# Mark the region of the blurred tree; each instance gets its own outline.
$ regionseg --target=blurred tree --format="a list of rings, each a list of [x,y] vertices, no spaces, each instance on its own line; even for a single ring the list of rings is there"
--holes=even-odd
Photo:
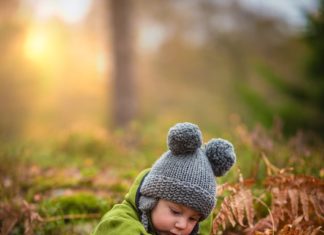
[[[134,0],[111,0],[110,2],[112,19],[112,31],[114,62],[114,72],[113,76],[114,86],[113,122],[116,127],[124,127],[135,117],[137,105],[135,82],[135,71],[134,60],[135,52],[134,47],[135,43],[134,32]]]
[[[19,4],[20,0],[13,0],[9,1],[5,0],[0,0],[0,21],[6,20],[12,17],[16,11]]]
[[[270,128],[278,116],[283,121],[284,131],[288,134],[294,134],[297,129],[316,129],[316,117],[313,105],[310,101],[312,91],[302,75],[300,61],[305,55],[305,49],[296,30],[281,18],[245,7],[237,0],[226,2],[210,0],[192,1],[174,1],[170,0],[162,1],[140,1],[143,25],[156,26],[164,30],[164,37],[159,46],[147,62],[153,62],[154,70],[149,80],[154,77],[154,84],[159,84],[158,88],[151,88],[153,94],[164,94],[159,97],[155,97],[145,102],[161,102],[154,105],[156,112],[169,112],[173,114],[178,112],[185,117],[184,113],[199,113],[200,117],[204,116],[204,123],[207,117],[220,116],[227,120],[230,113],[238,113],[247,124],[253,125],[258,122]],[[197,100],[204,100],[204,105],[195,105]],[[218,124],[211,118],[212,125],[223,125],[220,120]],[[193,100],[192,93],[196,94]],[[203,107],[216,107],[207,109]]]
[[[9,1],[0,0],[0,50],[1,52],[0,63],[0,137],[1,141],[9,141],[19,137],[24,126],[28,107],[28,100],[26,90],[26,86],[30,81],[28,77],[29,75],[27,70],[23,63],[20,50],[22,42],[22,36],[24,32],[24,25],[15,18],[16,14],[15,14],[19,4],[19,0]]]
[[[316,12],[307,14],[307,27],[305,33],[305,38],[308,46],[310,50],[310,52],[307,70],[307,74],[309,78],[313,84],[311,97],[313,98],[313,103],[318,110],[317,121],[316,119],[320,133],[324,134],[324,63],[324,4],[324,0],[318,0],[318,9]]]

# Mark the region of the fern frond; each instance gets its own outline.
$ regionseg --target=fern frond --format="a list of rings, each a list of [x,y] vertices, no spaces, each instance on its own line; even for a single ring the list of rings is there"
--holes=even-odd
[[[244,194],[242,196],[244,197],[243,201],[245,210],[248,223],[249,227],[253,227],[254,223],[255,211],[254,212],[253,200],[253,196],[251,190],[244,190]]]
[[[243,195],[242,191],[237,192],[239,193],[233,195],[233,199],[232,201],[233,203],[231,205],[232,211],[236,220],[240,225],[244,227],[245,226],[243,222],[244,216],[244,209],[245,211],[243,200],[244,202],[244,197],[241,196]]]
[[[231,185],[227,184],[221,188],[222,192],[227,191],[229,195],[225,197],[213,224],[213,232],[216,233],[220,225],[228,231],[232,228],[226,228],[229,224],[236,229],[241,229],[245,234],[252,235],[256,234],[263,235],[275,234],[286,235],[315,235],[322,231],[321,226],[324,222],[324,181],[320,179],[310,176],[301,176],[295,175],[286,170],[277,169],[268,162],[268,164],[276,174],[268,176],[265,180],[266,191],[270,192],[271,200],[271,205],[266,205],[260,198],[253,196],[251,189],[251,182],[245,181],[241,175],[237,184]],[[255,213],[254,206],[256,203],[260,203],[267,208],[269,214],[262,218]],[[255,224],[255,218],[260,218]]]
[[[303,216],[296,217],[292,224],[287,224],[279,231],[278,235],[317,235],[321,228],[321,226],[315,227],[311,225],[312,226],[305,226],[303,222]]]
[[[291,206],[291,216],[294,218],[296,218],[298,215],[299,196],[298,191],[297,189],[288,189],[288,195],[290,200]]]
[[[318,218],[320,218],[321,221],[324,222],[324,190],[318,191],[319,190],[314,190],[309,196],[310,201],[312,205],[314,208],[316,214]]]
[[[221,205],[224,205],[224,213],[227,217],[229,222],[230,222],[232,226],[233,228],[236,224],[236,221],[234,217],[232,212],[231,208],[230,204],[231,205],[230,199],[231,199],[230,197],[227,197],[224,199],[224,203]]]
[[[213,222],[213,231],[214,235],[219,229],[219,227],[221,224],[224,231],[226,228],[226,224],[229,223],[233,228],[238,224],[243,227],[253,227],[255,213],[253,203],[253,197],[252,193],[250,189],[245,186],[247,185],[251,185],[251,181],[247,182],[243,180],[242,176],[241,176],[238,184],[232,185],[221,186],[221,191],[229,191],[231,194],[224,198],[220,208],[216,217]],[[247,226],[244,222],[246,218],[248,224]]]
[[[301,206],[302,204],[302,209],[305,220],[308,221],[309,219],[309,203],[308,196],[305,190],[301,190],[299,191]]]

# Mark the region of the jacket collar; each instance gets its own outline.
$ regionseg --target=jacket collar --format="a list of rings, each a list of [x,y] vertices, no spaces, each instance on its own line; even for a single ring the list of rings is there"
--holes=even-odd
[[[126,194],[125,199],[125,200],[129,202],[136,211],[139,212],[138,206],[138,202],[141,195],[140,192],[140,187],[142,184],[144,180],[144,179],[149,172],[150,170],[150,168],[148,168],[139,173],[134,182],[130,188],[128,193]]]

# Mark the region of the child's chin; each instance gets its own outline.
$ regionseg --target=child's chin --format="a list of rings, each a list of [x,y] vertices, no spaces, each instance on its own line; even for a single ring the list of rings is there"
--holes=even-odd
[[[168,232],[167,235],[179,235],[176,233]]]
[[[178,234],[170,232],[160,231],[162,232],[158,232],[158,235],[178,235]]]

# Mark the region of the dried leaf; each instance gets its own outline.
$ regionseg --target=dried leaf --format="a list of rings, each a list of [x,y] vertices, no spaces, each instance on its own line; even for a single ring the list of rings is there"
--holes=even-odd
[[[218,230],[220,224],[222,225],[223,229],[226,229],[226,219],[223,213],[222,212],[221,210],[220,213],[219,212],[214,220],[213,225],[213,233],[215,234]]]
[[[291,209],[291,214],[292,218],[296,218],[298,215],[298,206],[299,202],[298,197],[299,199],[298,194],[298,190],[296,189],[288,189],[288,194],[290,199]]]
[[[293,235],[292,230],[292,226],[290,225],[286,225],[279,231],[278,235]]]
[[[281,190],[277,187],[274,187],[271,192],[272,192],[272,208],[271,212],[272,211],[275,222],[275,227],[279,222],[279,220],[284,220],[285,216],[285,209],[284,211],[285,206],[287,203],[287,190],[285,189]]]
[[[248,235],[257,234],[263,235],[272,234],[277,231],[281,235],[315,235],[322,230],[320,226],[324,219],[324,181],[311,176],[295,176],[291,172],[279,170],[276,175],[271,175],[266,178],[265,183],[272,195],[271,206],[263,205],[267,207],[269,213],[266,217],[259,219],[255,225],[253,225],[255,214],[253,202],[257,201],[263,204],[261,200],[257,200],[258,198],[253,197],[251,190],[247,188],[248,184],[244,184],[243,176],[238,184],[227,187],[227,190],[232,193],[223,201],[227,203],[223,207],[223,214],[217,219],[221,223],[230,222],[233,227],[238,224],[243,227],[246,219],[249,227],[244,229],[244,233]]]
[[[229,183],[223,183],[225,184],[218,185],[217,188],[217,196],[218,196],[222,195],[225,190],[229,187],[228,184]]]
[[[243,199],[241,192],[237,193],[239,194],[234,195],[234,197],[231,204],[232,209],[234,216],[239,224],[244,227],[245,226],[243,222],[244,218],[244,206]]]
[[[279,232],[278,235],[306,235],[302,229],[298,226],[299,227],[296,227],[290,224],[285,225]]]
[[[301,206],[302,204],[302,209],[305,220],[308,221],[309,219],[309,212],[308,214],[309,206],[309,202],[307,194],[304,189],[299,191]]]
[[[18,221],[20,217],[19,213],[16,210],[12,205],[8,204],[3,204],[1,205],[0,206],[0,221],[2,221],[2,226],[0,231],[1,233],[1,235],[6,235],[10,234],[12,230]]]
[[[23,208],[24,224],[24,230],[25,228],[24,234],[27,235],[33,235],[34,233],[34,228],[37,224],[43,220],[40,215],[36,212],[34,207],[30,204],[25,201],[23,201],[22,210]]]
[[[222,227],[224,231],[226,228],[226,218],[224,214],[221,214]]]
[[[310,226],[306,228],[306,232],[305,230],[303,235],[311,235],[311,234],[314,229],[314,227],[312,226]]]
[[[292,224],[294,226],[298,226],[303,219],[303,216],[300,216],[296,218],[295,219]]]
[[[230,197],[226,197],[224,200],[223,204],[222,205],[222,209],[226,215],[232,226],[233,228],[236,224],[236,223],[231,210],[230,205]],[[224,204],[224,208],[223,206]]]
[[[313,206],[315,212],[318,217],[323,221],[324,221],[324,214],[323,210],[324,204],[324,193],[320,191],[315,191],[315,190],[309,195],[309,199]]]
[[[245,232],[249,235],[253,235],[257,232],[261,233],[265,235],[266,233],[266,231],[271,231],[270,235],[271,233],[272,235],[272,227],[273,227],[271,218],[269,217],[271,216],[267,216],[267,217],[261,219],[251,228],[246,229]]]
[[[9,235],[14,227],[18,221],[18,217],[8,217],[2,221],[2,225],[1,232],[2,235]]]
[[[253,198],[251,190],[244,190],[242,194],[243,198],[244,198],[243,201],[247,217],[247,219],[249,227],[253,227],[253,222],[255,213],[254,212],[253,202]]]
[[[213,232],[216,232],[221,224],[224,229],[226,228],[226,221],[230,223],[232,227],[236,226],[238,224],[243,227],[245,227],[244,223],[244,219],[247,218],[249,227],[253,227],[254,211],[253,198],[251,190],[246,188],[246,186],[251,186],[253,181],[244,181],[242,176],[240,176],[239,184],[231,185],[225,185],[227,191],[231,192],[231,195],[227,196],[224,200],[218,213],[213,223]],[[221,190],[224,191],[224,185]]]
[[[320,225],[319,227],[315,228],[310,235],[315,235],[320,231],[321,227]]]

